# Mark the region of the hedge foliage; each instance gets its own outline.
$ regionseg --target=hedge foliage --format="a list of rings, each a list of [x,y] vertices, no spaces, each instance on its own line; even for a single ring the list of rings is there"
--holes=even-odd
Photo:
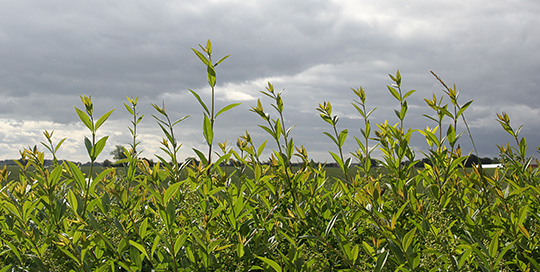
[[[507,113],[498,114],[498,120],[504,131],[516,139],[514,144],[499,145],[502,167],[488,175],[481,165],[466,169],[462,165],[468,156],[458,146],[469,132],[464,113],[472,101],[461,104],[456,87],[450,88],[434,74],[445,90],[443,96],[424,99],[432,113],[425,116],[434,122],[433,128],[414,130],[402,126],[408,111],[407,99],[414,91],[402,92],[400,72],[390,76],[389,94],[396,100],[396,123],[371,124],[370,116],[374,109],[366,109],[366,93],[363,88],[352,89],[356,98],[352,104],[362,118],[360,138],[354,138],[359,148],[351,153],[343,149],[349,131],[338,129],[338,116],[333,115],[331,102],[322,102],[317,109],[323,122],[329,123],[329,132],[324,132],[337,147],[330,153],[343,173],[341,177],[327,177],[324,166],[312,163],[305,148],[294,143],[290,128],[285,128],[283,99],[270,82],[263,93],[270,101],[271,111],[266,111],[260,99],[251,111],[261,118],[261,128],[269,134],[268,140],[257,146],[247,131],[233,147],[224,143],[214,144],[216,119],[239,104],[232,104],[218,110],[214,108],[214,90],[216,86],[216,68],[226,57],[214,63],[212,59],[212,45],[209,40],[206,45],[193,50],[206,68],[212,96],[208,103],[197,93],[191,91],[204,113],[202,130],[209,150],[195,150],[198,161],[181,162],[177,155],[181,145],[174,136],[174,127],[186,118],[170,118],[163,105],[153,105],[157,112],[154,116],[164,136],[161,145],[164,155],[154,167],[139,158],[137,126],[144,117],[137,110],[138,98],[128,98],[125,108],[133,117],[130,129],[133,139],[126,149],[125,172],[110,168],[98,173],[91,169],[89,175],[83,174],[79,165],[69,162],[57,163],[56,154],[64,140],[55,143],[52,132],[45,131],[43,146],[54,159],[53,166],[45,166],[45,152],[35,147],[22,150],[19,179],[9,180],[6,168],[1,172],[0,211],[0,271],[289,271],[539,271],[540,249],[540,188],[538,168],[532,168],[533,158],[527,154],[527,143],[512,126]],[[95,117],[91,97],[81,96],[83,108],[76,108],[77,114],[90,133],[83,143],[93,166],[109,137],[98,138],[96,133],[113,111]],[[414,167],[419,160],[409,144],[411,134],[422,134],[430,147],[421,154],[431,162],[423,168]],[[267,141],[275,142],[277,149],[271,151],[270,164],[262,163]],[[381,167],[374,167],[372,153],[375,148],[382,150]],[[235,171],[224,171],[220,163],[235,160]],[[300,167],[291,167],[291,161],[302,161]],[[464,132],[457,132],[458,124],[467,128]],[[360,166],[351,166],[354,159]]]

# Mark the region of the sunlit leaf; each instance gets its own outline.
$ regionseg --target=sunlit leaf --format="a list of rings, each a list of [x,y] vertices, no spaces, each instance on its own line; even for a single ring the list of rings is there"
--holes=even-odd
[[[98,130],[105,121],[107,120],[114,110],[114,109],[106,113],[97,120],[95,124],[95,130]]]
[[[83,123],[89,130],[94,131],[92,122],[91,122],[90,118],[86,113],[79,109],[75,107],[76,112],[80,119]]]
[[[235,103],[233,104],[227,105],[227,106],[218,111],[219,112],[215,115],[215,119],[216,118],[221,114],[241,104],[242,103]]]
[[[170,200],[178,191],[178,190],[182,184],[182,182],[178,182],[169,186],[165,192],[163,198],[163,204],[167,206]]]
[[[146,250],[143,245],[140,244],[135,241],[131,240],[129,240],[129,244],[130,244],[136,248],[144,257],[148,258],[148,256],[146,252]]]
[[[97,158],[104,148],[106,144],[106,142],[108,138],[108,136],[104,136],[93,146],[92,151],[92,156],[94,159]]]
[[[223,62],[225,60],[229,57],[231,56],[229,55],[227,55],[222,58],[217,62],[216,62],[214,66],[216,66]]]
[[[272,260],[265,257],[257,256],[257,258],[261,260],[268,265],[274,269],[275,271],[279,272],[283,271],[282,270],[279,264],[276,262]]]
[[[338,146],[341,147],[343,146],[347,137],[348,131],[347,129],[344,130],[339,133],[339,142]]]
[[[395,98],[399,101],[401,101],[401,98],[397,90],[394,88],[390,86],[387,86],[388,89],[394,98]]]
[[[191,48],[193,51],[201,61],[202,62],[207,66],[209,65],[209,61],[208,60],[202,53],[197,50],[193,48]]]
[[[406,93],[403,97],[403,99],[405,99],[417,91],[415,90],[410,90],[410,91]]]
[[[407,250],[412,243],[416,232],[417,228],[414,228],[406,234],[403,239],[402,243],[402,247],[404,251],[408,251]]]

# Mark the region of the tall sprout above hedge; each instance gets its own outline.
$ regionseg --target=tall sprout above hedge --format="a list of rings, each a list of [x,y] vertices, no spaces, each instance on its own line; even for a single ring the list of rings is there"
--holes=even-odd
[[[195,97],[204,110],[203,115],[203,133],[206,143],[208,146],[208,153],[207,158],[198,150],[194,149],[200,160],[204,162],[209,168],[212,163],[212,151],[214,139],[214,126],[215,120],[219,115],[241,104],[242,103],[235,103],[225,106],[215,113],[215,88],[217,80],[216,77],[216,67],[230,56],[230,55],[225,56],[215,63],[213,63],[212,56],[212,44],[210,40],[208,40],[206,46],[199,45],[202,52],[192,48],[193,51],[204,65],[206,66],[206,72],[208,80],[208,83],[211,89],[211,95],[210,110],[209,108],[197,92],[189,90]]]

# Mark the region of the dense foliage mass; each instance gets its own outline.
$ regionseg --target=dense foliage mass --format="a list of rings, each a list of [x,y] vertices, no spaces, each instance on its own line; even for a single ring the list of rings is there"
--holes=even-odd
[[[504,113],[498,115],[499,124],[515,139],[515,144],[499,145],[502,167],[489,174],[479,165],[464,169],[463,164],[468,157],[459,147],[461,133],[457,132],[458,123],[469,132],[464,114],[471,102],[460,104],[456,87],[449,88],[438,77],[449,103],[435,96],[425,101],[434,114],[425,116],[434,121],[433,129],[413,130],[402,126],[407,114],[407,99],[414,91],[402,92],[400,73],[393,74],[388,89],[399,105],[396,124],[383,123],[372,126],[370,116],[373,110],[366,109],[366,93],[362,88],[354,89],[354,107],[362,118],[360,138],[355,138],[359,148],[350,155],[343,147],[349,131],[337,128],[339,118],[332,114],[332,104],[323,101],[317,109],[323,121],[329,124],[329,132],[324,132],[337,146],[330,153],[343,174],[337,177],[328,177],[323,166],[313,164],[304,147],[295,145],[291,132],[284,124],[284,100],[270,82],[263,94],[271,99],[272,115],[264,109],[261,100],[250,110],[262,119],[261,127],[277,145],[276,150],[272,150],[269,164],[262,163],[267,141],[257,146],[247,131],[232,148],[224,142],[214,146],[215,119],[238,104],[231,104],[219,110],[214,109],[215,67],[226,58],[213,64],[211,42],[199,50],[192,49],[205,66],[212,95],[210,104],[191,90],[203,110],[203,134],[208,146],[208,151],[195,150],[197,161],[180,162],[177,154],[181,146],[174,134],[174,127],[185,118],[171,119],[163,106],[153,105],[157,112],[154,117],[163,133],[162,148],[165,155],[153,166],[138,156],[137,126],[144,117],[136,110],[138,98],[129,98],[125,106],[133,118],[130,130],[134,140],[125,149],[124,172],[111,167],[98,173],[93,166],[106,144],[107,137],[97,138],[96,133],[113,111],[94,119],[93,104],[89,97],[81,96],[84,107],[75,111],[90,133],[84,142],[91,163],[90,174],[84,174],[78,164],[57,161],[56,153],[64,140],[54,143],[53,134],[46,131],[43,145],[54,160],[53,166],[44,166],[45,153],[36,148],[21,150],[20,173],[17,179],[8,179],[6,167],[1,173],[0,210],[0,271],[200,271],[204,270],[237,271],[259,270],[270,271],[524,271],[539,270],[540,192],[538,169],[530,167],[533,159],[527,154],[526,140],[511,126],[509,117]],[[413,133],[423,134],[430,148],[421,154],[429,160],[422,169],[414,166],[419,160],[408,143]],[[372,152],[376,147],[384,154],[375,167]],[[235,161],[234,171],[224,171],[220,164]],[[302,162],[299,167],[291,167],[292,160]],[[351,166],[354,159],[359,166]]]

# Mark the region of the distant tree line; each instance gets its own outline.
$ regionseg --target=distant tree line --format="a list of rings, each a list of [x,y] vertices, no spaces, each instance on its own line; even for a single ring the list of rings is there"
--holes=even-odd
[[[485,164],[495,164],[500,163],[500,162],[499,158],[495,157],[494,158],[484,157],[480,158],[473,154],[471,154],[464,162],[464,167],[472,167],[473,165],[477,165],[480,163],[484,165]],[[423,167],[426,165],[424,164],[432,165],[432,163],[428,158],[424,158],[418,162],[415,166],[419,167]]]
[[[116,145],[114,149],[110,153],[114,161],[106,159],[101,163],[95,164],[104,167],[119,167],[126,165],[117,161],[127,158],[126,154],[124,151],[124,147],[120,145]],[[493,158],[485,157],[480,158],[473,154],[471,154],[464,162],[464,167],[472,167],[473,165],[484,164],[495,164],[500,163],[500,159],[496,157]],[[11,160],[7,160],[0,160],[0,165],[17,165],[16,161],[24,164],[23,159]],[[419,167],[424,167],[425,164],[432,165],[432,162],[427,158],[423,158],[414,166]],[[226,162],[222,162],[220,166],[239,166],[239,162],[232,159]],[[153,159],[143,158],[142,159],[148,162],[150,166],[154,166],[155,163]],[[337,163],[331,162],[324,164],[328,167],[338,167]],[[187,158],[186,161],[189,160],[196,164],[200,163],[194,158]],[[46,159],[45,161],[45,165],[52,165],[54,161]],[[372,166],[378,166],[378,162],[374,159],[371,159]],[[299,166],[303,163],[296,163],[292,162],[290,166]],[[59,163],[67,162],[67,160],[59,160]],[[268,165],[271,161],[267,161],[262,163]],[[82,167],[83,166],[89,163],[81,163]],[[312,160],[311,163],[313,164],[317,163]],[[408,162],[404,162],[406,165]]]

